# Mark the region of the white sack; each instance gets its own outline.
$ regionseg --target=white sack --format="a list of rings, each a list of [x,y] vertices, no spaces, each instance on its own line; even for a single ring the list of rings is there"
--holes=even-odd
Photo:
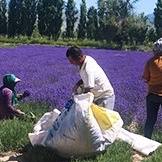
[[[54,109],[54,110],[50,112],[46,112],[39,120],[34,127],[34,132],[38,132],[44,130],[48,130],[48,129],[53,123],[61,112],[57,109]]]
[[[53,148],[60,156],[65,157],[80,157],[91,156],[98,153],[105,151],[114,141],[123,124],[121,117],[113,126],[106,130],[101,129],[93,114],[92,110],[90,106],[92,103],[94,97],[92,93],[86,93],[88,94],[74,95],[74,103],[69,110],[65,108],[59,115],[54,122],[49,128],[48,130],[42,131],[36,131],[29,134],[29,138],[33,146],[34,145],[44,145],[42,146]],[[37,136],[41,136],[40,138]]]
[[[145,155],[148,155],[154,152],[154,151],[162,144],[158,142],[147,138],[141,135],[140,135],[133,133],[132,133],[128,131],[123,128],[122,128],[118,135],[118,139],[120,139],[128,143],[132,146],[132,148],[141,153]]]
[[[61,112],[57,109],[54,109],[54,110],[50,112],[46,112],[39,120],[35,125],[34,128],[34,133],[30,133],[28,134],[30,141],[32,144],[33,145],[40,143],[44,137],[47,132],[49,128],[53,123]]]

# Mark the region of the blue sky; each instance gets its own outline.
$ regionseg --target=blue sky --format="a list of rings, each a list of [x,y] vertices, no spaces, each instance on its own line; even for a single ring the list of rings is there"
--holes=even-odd
[[[137,1],[135,5],[134,5],[136,13],[139,14],[143,12],[145,13],[145,15],[153,13],[154,9],[156,6],[157,0],[138,0],[138,3]],[[91,6],[92,6],[96,7],[97,5],[97,0],[86,0],[86,4],[88,8]],[[82,1],[80,0],[73,0],[76,2],[78,10],[80,7],[80,5]],[[7,0],[8,3],[9,0]],[[66,0],[65,0],[66,2],[68,1]]]
[[[135,9],[133,10],[135,10],[137,14],[139,14],[143,12],[145,13],[145,15],[153,13],[154,9],[156,6],[157,0],[139,0],[139,1],[135,3],[137,4],[134,4]],[[97,0],[86,0],[86,3],[87,7],[93,6],[96,7],[97,5]],[[77,6],[77,8],[80,6],[81,2],[81,0],[73,0],[76,2]]]
[[[154,12],[154,8],[156,7],[157,0],[139,0],[139,2],[137,2],[135,6],[136,8],[135,9],[137,13],[139,13],[143,12],[147,15],[148,14],[150,14]]]

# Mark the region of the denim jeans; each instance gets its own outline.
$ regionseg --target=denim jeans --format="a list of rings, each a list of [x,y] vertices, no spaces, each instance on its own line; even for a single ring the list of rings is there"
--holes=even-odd
[[[98,105],[109,109],[112,110],[114,109],[115,99],[115,95],[105,98],[102,98],[95,101],[94,103]]]
[[[155,94],[150,93],[150,94],[147,95],[146,100],[147,116],[145,125],[144,130],[144,136],[151,139],[155,123],[156,123],[157,119],[158,112],[160,107],[162,104],[162,96],[159,96]]]

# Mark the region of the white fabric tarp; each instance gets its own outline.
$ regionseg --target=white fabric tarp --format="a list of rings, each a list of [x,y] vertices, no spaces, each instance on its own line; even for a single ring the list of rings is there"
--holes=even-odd
[[[134,150],[135,150],[141,153],[142,154],[147,156],[154,152],[160,145],[161,147],[161,143],[158,142],[147,138],[141,135],[133,133],[128,131],[123,128],[122,128],[119,133],[118,135],[118,139],[122,140],[130,144]]]

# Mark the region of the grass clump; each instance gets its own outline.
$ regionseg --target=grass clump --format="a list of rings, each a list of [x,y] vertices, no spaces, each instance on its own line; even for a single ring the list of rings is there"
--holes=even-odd
[[[161,146],[151,155],[153,156],[150,156],[143,160],[142,162],[162,162],[162,160],[160,155],[162,154],[162,146]]]
[[[28,133],[33,131],[33,126],[35,123],[48,109],[46,105],[40,105],[32,103],[28,104],[25,104],[19,105],[19,109],[21,109],[27,115],[20,119],[16,118],[12,120],[0,120],[0,151],[19,150],[20,150],[28,144],[29,144]],[[32,119],[30,115],[31,115],[30,113],[31,111],[34,115],[35,113],[35,119]]]
[[[29,141],[27,137],[28,136],[28,132],[32,131],[32,127],[31,123],[23,121],[20,121],[17,119],[13,120],[5,120],[0,122],[1,126],[0,133],[0,151],[17,150],[19,150],[23,148]]]

